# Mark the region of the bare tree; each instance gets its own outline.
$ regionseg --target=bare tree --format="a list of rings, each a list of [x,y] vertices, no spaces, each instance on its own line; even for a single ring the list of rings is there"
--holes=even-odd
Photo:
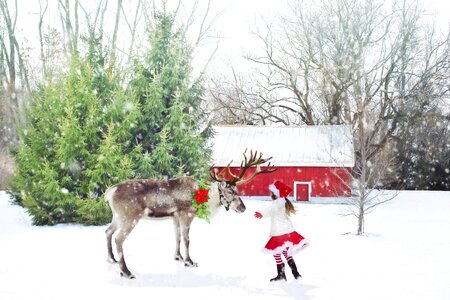
[[[448,106],[450,63],[450,34],[443,40],[438,37],[434,27],[427,27],[425,31],[427,38],[421,61],[416,60],[415,68],[408,67],[402,74],[398,83],[401,93],[402,102],[393,108],[398,115],[398,128],[393,137],[396,155],[396,167],[391,177],[390,185],[394,187],[400,187],[408,189],[434,189],[438,188],[447,189],[450,185],[450,178],[448,170],[450,169],[449,130],[450,113]]]
[[[119,26],[120,17],[122,9],[122,0],[118,0],[117,2],[116,13],[113,35],[111,45],[111,50],[109,62],[108,73],[109,77],[113,76],[112,75],[113,69],[116,62],[116,45],[117,37]]]
[[[246,57],[260,69],[240,76],[252,76],[257,82],[248,80],[248,85],[239,87],[246,99],[255,105],[272,104],[274,108],[281,108],[293,117],[299,116],[290,123],[311,125],[318,124],[356,124],[357,102],[354,98],[355,80],[360,83],[367,97],[365,103],[382,101],[380,113],[385,118],[387,114],[393,113],[388,102],[394,100],[392,93],[397,91],[398,78],[420,59],[427,59],[420,54],[425,50],[423,42],[426,37],[421,31],[420,19],[423,14],[416,1],[402,1],[390,7],[384,1],[364,1],[350,0],[326,1],[298,1],[291,2],[291,15],[279,17],[279,21],[256,30],[255,36],[260,40],[261,50]],[[266,88],[259,88],[254,96],[255,89],[258,85]],[[388,91],[382,95],[387,86]]]
[[[260,67],[258,73],[253,72],[252,76],[257,82],[234,80],[234,88],[222,89],[215,84],[212,91],[219,110],[246,112],[246,120],[258,120],[259,124],[276,121],[273,115],[286,120],[293,124],[351,124],[353,128],[356,163],[352,176],[357,198],[358,234],[363,232],[364,214],[383,202],[370,198],[370,192],[382,183],[387,170],[391,168],[394,151],[393,141],[404,118],[406,109],[414,107],[422,111],[421,105],[412,105],[422,98],[425,103],[448,96],[449,64],[448,37],[430,40],[430,31],[425,31],[422,22],[423,12],[416,0],[406,0],[389,2],[367,0],[305,1],[292,1],[290,16],[280,17],[278,22],[257,31],[256,35],[261,42],[261,54],[255,53],[247,58]],[[252,113],[254,106],[267,109],[255,109]]]
[[[102,39],[104,30],[104,22],[105,16],[108,6],[108,0],[100,0],[97,4],[96,8],[94,13],[85,9],[84,5],[79,4],[79,6],[83,12],[87,26],[87,33],[90,40],[96,38],[96,34],[100,34],[100,39]]]
[[[72,8],[69,0],[58,0],[58,6],[60,13],[60,18],[64,34],[65,40],[66,38],[67,53],[71,54],[78,51],[79,29],[79,21],[78,8],[80,7],[79,0],[75,0],[73,6],[73,17],[72,14]]]
[[[127,55],[128,57],[127,61],[126,66],[129,66],[132,58],[134,49],[138,25],[142,16],[142,9],[143,5],[142,0],[138,0],[136,6],[132,23],[128,20],[127,15],[122,5],[122,14],[130,32],[130,42]]]
[[[276,26],[272,24],[266,24],[264,28],[256,30],[254,34],[261,45],[261,54],[254,50],[250,54],[246,54],[245,58],[254,65],[246,68],[246,72],[231,65],[230,79],[213,78],[209,91],[214,107],[214,118],[220,122],[228,122],[222,119],[223,116],[239,115],[241,119],[249,120],[248,124],[255,124],[264,125],[274,123],[289,125],[298,125],[302,124],[313,125],[320,123],[313,110],[310,81],[311,63],[303,58],[296,60],[293,55],[287,52],[286,43],[282,37],[284,33]]]
[[[45,53],[44,46],[45,48],[44,35],[43,28],[45,15],[48,9],[48,0],[47,2],[46,0],[44,5],[41,0],[39,0],[39,18],[38,29],[39,33],[40,53],[40,59],[42,63],[42,75],[45,79],[47,76],[47,59]]]
[[[6,86],[5,97],[3,97],[1,118],[3,123],[1,136],[10,142],[16,138],[15,130],[14,129],[16,125],[20,125],[23,121],[23,116],[22,111],[25,105],[25,98],[18,95],[21,94],[27,94],[30,90],[30,86],[28,78],[28,72],[21,48],[16,37],[16,26],[18,14],[17,0],[15,1],[13,10],[10,10],[7,0],[0,0],[0,13],[2,21],[0,30],[2,30],[0,37],[0,44],[2,63],[1,71],[2,85]]]
[[[354,216],[357,221],[357,227],[356,234],[361,236],[365,231],[365,217],[378,206],[392,200],[397,196],[398,192],[387,192],[380,189],[392,164],[394,158],[392,150],[393,147],[391,142],[385,144],[383,149],[375,156],[368,158],[371,148],[371,144],[377,142],[377,138],[371,134],[371,129],[367,125],[367,120],[374,117],[370,111],[361,109],[360,112],[361,116],[359,119],[357,128],[353,134],[353,140],[356,150],[360,153],[356,157],[355,166],[351,169],[346,168],[338,169],[334,173],[351,192],[349,204],[347,211],[343,216]]]
[[[317,43],[316,53],[321,53],[318,49],[335,49],[337,45],[351,45],[346,51],[338,50],[328,57],[329,52],[325,52],[315,62],[326,81],[323,92],[330,123],[339,123],[343,120],[353,125],[356,162],[351,174],[353,195],[354,214],[358,221],[357,234],[363,234],[365,215],[379,205],[392,199],[395,194],[389,198],[375,191],[384,184],[386,173],[392,165],[394,157],[393,140],[399,124],[402,110],[406,105],[407,95],[420,95],[414,88],[416,82],[423,86],[422,74],[430,72],[428,68],[417,68],[432,57],[422,51],[429,46],[418,28],[422,12],[415,2],[404,1],[394,5],[393,11],[386,11],[384,3],[367,2],[359,5],[353,1],[342,0],[325,5],[321,12],[338,12],[338,25],[321,27],[316,23],[317,30],[328,33],[324,43]],[[442,44],[438,43],[433,45],[434,51],[438,51]],[[434,75],[443,73],[433,68]],[[315,20],[320,20],[317,14]],[[327,23],[323,19],[321,24]]]
[[[210,97],[214,102],[211,109],[213,122],[219,124],[234,124],[257,125],[263,125],[275,123],[286,125],[295,124],[295,115],[290,107],[286,107],[286,99],[281,95],[277,94],[279,98],[276,101],[271,98],[277,93],[273,91],[269,94],[268,90],[270,87],[265,86],[260,82],[239,74],[232,68],[233,77],[230,82],[225,78],[212,78],[210,81]]]

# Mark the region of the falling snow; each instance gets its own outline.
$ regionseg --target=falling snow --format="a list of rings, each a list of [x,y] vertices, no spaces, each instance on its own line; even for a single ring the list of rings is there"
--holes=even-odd
[[[82,168],[79,162],[77,161],[72,161],[68,167],[68,169],[72,174],[76,174],[80,172],[82,169]]]
[[[124,106],[124,112],[129,112],[133,110],[134,108],[134,104],[131,102],[126,102]]]

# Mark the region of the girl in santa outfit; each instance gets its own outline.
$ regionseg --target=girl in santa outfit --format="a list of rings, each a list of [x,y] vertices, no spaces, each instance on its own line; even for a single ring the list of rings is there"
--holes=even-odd
[[[285,267],[281,255],[283,254],[292,271],[294,278],[297,279],[301,277],[298,271],[294,260],[292,256],[302,248],[307,245],[307,241],[303,236],[296,232],[289,217],[291,214],[295,214],[295,209],[293,205],[287,197],[291,193],[292,189],[281,181],[276,181],[268,187],[270,189],[273,202],[271,206],[261,212],[255,212],[254,217],[260,219],[266,217],[271,217],[270,238],[264,248],[265,251],[271,253],[274,257],[276,263],[278,275],[270,280],[271,281],[286,280]]]

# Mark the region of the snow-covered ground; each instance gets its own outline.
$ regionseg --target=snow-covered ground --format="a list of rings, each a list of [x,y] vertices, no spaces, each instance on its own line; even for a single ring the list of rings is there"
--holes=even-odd
[[[37,227],[31,225],[29,217],[21,207],[10,204],[6,195],[0,192],[0,300],[27,299],[42,300],[63,299],[309,299],[409,299],[450,299],[450,192],[402,192],[392,202],[380,207],[368,216],[366,223],[367,235],[354,236],[356,223],[352,218],[339,216],[345,209],[346,205],[314,204],[295,204],[299,212],[292,219],[297,230],[311,241],[311,245],[295,256],[303,280],[294,281],[289,271],[287,283],[270,283],[269,279],[277,273],[272,257],[260,251],[268,238],[269,219],[258,220],[253,218],[253,212],[269,205],[262,201],[246,201],[247,210],[244,214],[222,211],[208,224],[202,220],[195,220],[191,229],[191,257],[199,264],[199,268],[186,268],[173,260],[174,244],[172,221],[141,221],[125,243],[125,252],[129,268],[137,276],[135,280],[121,279],[117,266],[106,263],[105,226],[64,225]]]

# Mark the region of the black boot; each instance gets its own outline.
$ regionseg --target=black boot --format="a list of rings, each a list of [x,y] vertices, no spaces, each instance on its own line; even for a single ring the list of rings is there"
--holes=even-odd
[[[298,271],[297,268],[297,267],[294,260],[292,259],[288,261],[288,265],[289,265],[292,271],[292,273],[295,279],[297,279],[301,277],[301,276]]]
[[[269,280],[272,282],[275,281],[285,280],[286,282],[285,269],[285,265],[283,264],[277,264],[277,272],[278,272],[277,276]]]

